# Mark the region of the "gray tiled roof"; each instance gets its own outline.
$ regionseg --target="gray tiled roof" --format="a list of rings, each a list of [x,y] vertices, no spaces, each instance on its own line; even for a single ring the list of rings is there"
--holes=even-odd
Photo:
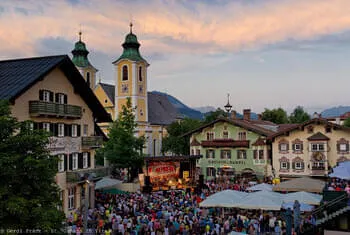
[[[47,74],[61,62],[67,57],[64,55],[55,56],[42,57],[13,60],[0,61],[0,99],[12,99],[18,96],[37,81],[37,79],[44,77]]]
[[[101,86],[103,90],[104,90],[108,97],[114,105],[115,103],[115,86],[110,84],[100,83],[99,83]]]

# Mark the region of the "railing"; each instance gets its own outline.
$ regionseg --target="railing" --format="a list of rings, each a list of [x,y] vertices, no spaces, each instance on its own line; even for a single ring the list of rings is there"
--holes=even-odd
[[[94,179],[107,176],[110,175],[110,167],[96,167],[98,168],[88,169],[84,169],[71,171],[67,171],[66,176],[66,181],[72,183],[77,182],[85,180],[85,178],[90,176],[91,177]]]
[[[29,112],[31,116],[47,115],[50,116],[58,116],[74,118],[81,118],[82,116],[82,108],[79,106],[64,104],[60,104],[51,102],[37,101],[29,101]]]
[[[83,136],[81,140],[82,140],[82,148],[86,149],[87,148],[91,149],[92,148],[98,148],[102,146],[103,142],[103,137],[101,136]]]

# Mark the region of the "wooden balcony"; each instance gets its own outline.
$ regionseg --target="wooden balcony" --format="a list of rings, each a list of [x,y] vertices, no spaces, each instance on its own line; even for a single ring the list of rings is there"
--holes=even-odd
[[[92,149],[101,147],[103,143],[103,137],[101,136],[83,136],[81,140],[82,142],[82,148],[85,149]]]
[[[66,178],[67,182],[71,183],[82,182],[87,179],[88,179],[92,180],[111,175],[110,174],[110,167],[106,167],[100,166],[102,167],[98,167],[91,169],[82,169],[71,171],[67,171],[66,174]]]
[[[29,111],[30,115],[34,117],[37,116],[43,116],[62,117],[76,119],[80,119],[82,116],[82,108],[79,106],[64,104],[60,104],[51,102],[37,101],[29,101]]]

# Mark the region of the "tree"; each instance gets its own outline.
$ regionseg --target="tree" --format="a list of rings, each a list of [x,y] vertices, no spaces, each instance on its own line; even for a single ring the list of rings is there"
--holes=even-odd
[[[297,106],[293,111],[289,117],[290,122],[293,123],[302,123],[306,121],[310,120],[310,115],[304,111],[304,110],[302,106]]]
[[[167,131],[168,133],[167,137],[164,138],[162,142],[162,151],[163,153],[168,152],[172,152],[173,154],[180,155],[189,155],[190,151],[190,136],[183,136],[184,134],[189,132],[197,128],[202,125],[201,121],[193,119],[187,118],[185,118],[185,119],[179,122],[174,122],[167,127]]]
[[[122,110],[119,114],[118,119],[115,120],[110,127],[108,136],[109,138],[103,147],[99,150],[103,155],[117,168],[128,168],[128,181],[130,181],[135,177],[137,172],[142,166],[144,162],[142,151],[144,143],[145,142],[143,137],[137,137],[134,135],[137,125],[135,121],[134,110],[136,110],[132,107],[130,98],[128,98],[126,104],[127,105],[123,105]]]
[[[350,117],[349,118],[345,119],[345,122],[344,120],[343,126],[348,127],[350,127]]]
[[[262,114],[262,120],[270,121],[277,124],[283,124],[288,123],[288,118],[287,114],[285,110],[281,108],[275,109],[270,110],[265,108],[265,110]]]
[[[212,111],[205,114],[204,120],[203,123],[206,124],[216,120],[217,119],[221,116],[226,117],[227,117],[227,112],[221,109],[222,108],[217,108],[216,111]]]
[[[38,130],[31,130],[29,122],[20,123],[11,115],[9,103],[2,100],[0,103],[0,170],[0,223],[2,229],[24,229],[40,229],[43,233],[58,232],[62,227],[62,223],[64,220],[64,213],[57,208],[61,203],[59,199],[59,191],[54,179],[57,172],[58,158],[50,155],[46,147],[49,141],[48,134]]]

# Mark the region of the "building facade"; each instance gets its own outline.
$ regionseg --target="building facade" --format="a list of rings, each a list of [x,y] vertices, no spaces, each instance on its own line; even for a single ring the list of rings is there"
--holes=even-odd
[[[338,162],[345,161],[350,159],[349,145],[350,135],[350,129],[340,125],[333,123],[321,118],[315,118],[307,122],[279,132],[269,137],[272,143],[273,168],[277,177],[284,178],[304,176],[313,176],[318,177],[327,176],[331,167],[335,167]]]
[[[43,57],[13,60],[0,62],[0,69],[2,73],[0,99],[10,99],[12,115],[20,121],[31,121],[32,128],[44,130],[51,134],[48,147],[51,155],[58,155],[60,161],[57,166],[58,172],[55,179],[60,189],[60,197],[62,201],[62,208],[67,215],[71,210],[82,207],[83,195],[89,195],[90,205],[94,206],[94,182],[86,186],[85,181],[88,177],[91,181],[104,174],[104,168],[98,172],[95,168],[95,148],[102,145],[102,137],[98,134],[103,133],[96,128],[95,121],[109,121],[110,117],[105,111],[68,56],[52,56],[50,57]]]
[[[191,132],[190,143],[190,147],[191,155],[202,155],[202,158],[197,161],[198,174],[203,174],[205,179],[231,178],[234,175],[255,175],[259,178],[271,175],[270,161],[271,162],[270,148],[266,140],[269,135],[274,133],[272,131],[254,124],[249,118],[242,119],[232,118],[219,118],[213,122],[203,126]],[[263,124],[262,120],[259,124]]]

